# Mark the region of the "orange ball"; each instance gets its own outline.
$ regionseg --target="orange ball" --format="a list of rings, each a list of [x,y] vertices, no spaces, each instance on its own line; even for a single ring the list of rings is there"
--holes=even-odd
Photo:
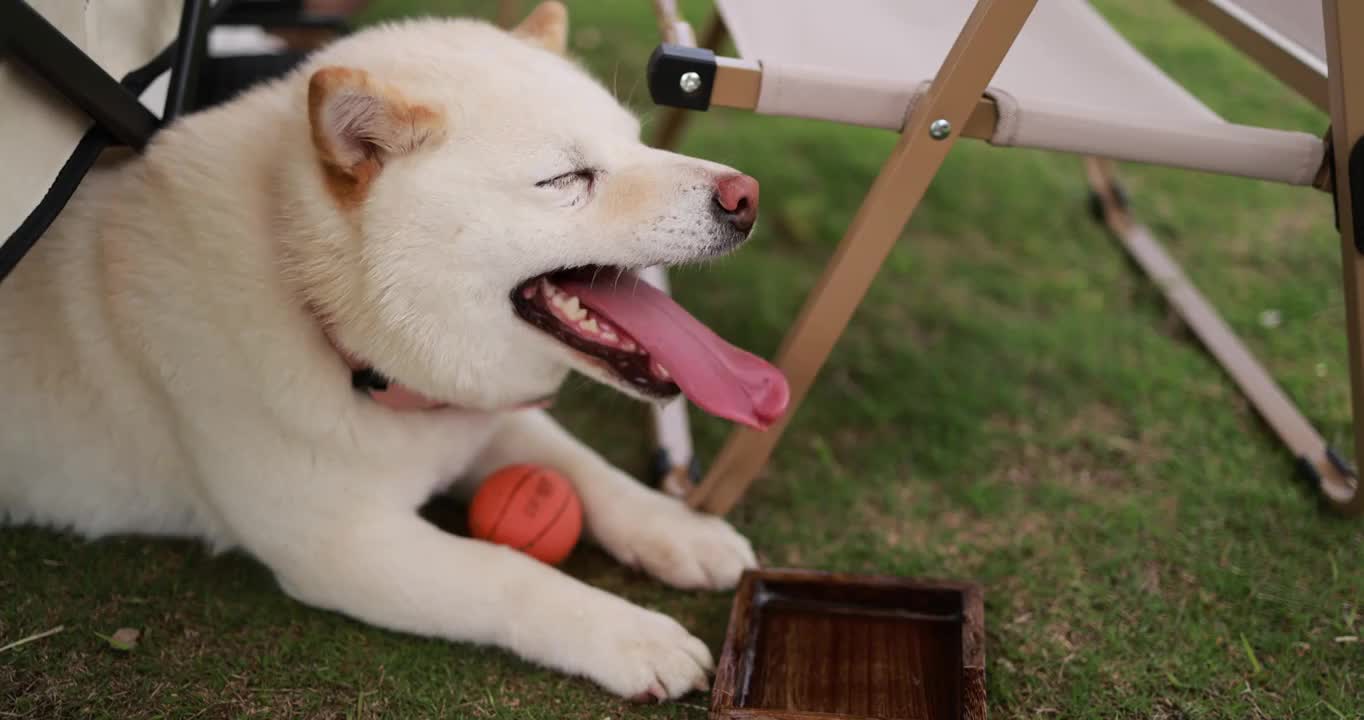
[[[570,482],[558,472],[546,467],[526,463],[501,468],[489,475],[475,495],[469,508],[469,525],[471,533],[476,538],[512,547],[549,564],[557,564],[568,556],[579,539],[582,526],[582,509],[580,500]]]

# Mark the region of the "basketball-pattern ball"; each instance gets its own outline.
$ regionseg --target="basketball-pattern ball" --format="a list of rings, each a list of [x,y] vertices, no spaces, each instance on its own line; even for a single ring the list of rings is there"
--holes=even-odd
[[[469,525],[471,534],[477,538],[515,548],[549,564],[556,564],[568,557],[579,538],[582,526],[582,505],[570,482],[556,471],[539,465],[520,464],[501,468],[489,475],[475,495],[469,509]]]

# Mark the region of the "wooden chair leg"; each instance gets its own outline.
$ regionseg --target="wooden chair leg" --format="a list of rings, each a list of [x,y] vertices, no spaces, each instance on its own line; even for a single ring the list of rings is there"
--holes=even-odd
[[[1236,335],[1149,230],[1132,216],[1120,191],[1110,161],[1091,158],[1086,161],[1087,176],[1100,218],[1207,350],[1236,384],[1271,429],[1296,457],[1302,470],[1309,475],[1330,495],[1330,488],[1349,487],[1354,475]]]
[[[1356,467],[1364,467],[1364,345],[1364,298],[1361,294],[1364,283],[1364,217],[1360,217],[1354,193],[1364,178],[1352,177],[1351,155],[1358,157],[1358,166],[1364,166],[1364,46],[1358,41],[1357,30],[1364,26],[1364,5],[1356,0],[1323,0],[1328,60],[1328,76],[1335,172],[1334,187],[1341,240],[1342,266],[1348,341]],[[1351,477],[1352,483],[1322,483],[1323,496],[1336,510],[1353,515],[1364,513],[1364,495],[1359,490],[1357,477]]]
[[[704,480],[687,499],[691,506],[724,515],[739,501],[766,462],[784,430],[918,204],[977,105],[988,84],[1032,10],[1036,0],[979,0],[925,96],[911,109],[900,140],[877,177],[823,275],[786,338],[778,355],[778,364],[787,375],[791,388],[791,406],[783,420],[764,433],[743,428],[734,430]]]
[[[1329,112],[1329,91],[1323,69],[1315,57],[1306,56],[1289,41],[1277,37],[1277,33],[1264,34],[1246,22],[1243,12],[1236,4],[1218,0],[1174,0],[1184,10],[1201,21],[1279,80],[1324,111]]]
[[[522,17],[522,2],[519,0],[498,0],[495,21],[498,27],[505,29],[513,28]]]

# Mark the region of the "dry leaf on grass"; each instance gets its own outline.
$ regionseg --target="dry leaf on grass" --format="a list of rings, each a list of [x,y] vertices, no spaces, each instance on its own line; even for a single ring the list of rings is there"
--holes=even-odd
[[[130,652],[136,648],[140,639],[142,634],[138,629],[132,628],[120,628],[109,636],[99,636],[107,642],[113,649],[124,652]]]

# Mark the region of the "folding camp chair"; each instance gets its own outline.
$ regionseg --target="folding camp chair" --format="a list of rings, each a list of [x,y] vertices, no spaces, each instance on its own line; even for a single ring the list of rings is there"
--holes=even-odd
[[[311,28],[336,33],[345,29],[342,19],[305,14],[301,0],[153,0],[85,2],[70,0],[0,0],[0,154],[7,166],[0,178],[0,282],[7,276],[50,225],[107,148],[125,146],[139,152],[163,124],[181,114],[219,103],[252,84],[282,74],[302,58],[300,53],[275,52],[251,55],[234,52],[223,57],[207,55],[211,30],[229,27]]]
[[[1364,295],[1364,141],[1364,4],[1347,0],[1177,0],[1332,116],[1326,137],[1227,123],[1148,61],[1082,0],[882,0],[834,3],[817,0],[720,0],[698,48],[671,0],[656,0],[664,42],[649,60],[648,81],[654,102],[674,108],[661,124],[660,145],[674,145],[690,111],[719,106],[896,130],[902,134],[779,350],[778,364],[790,379],[793,411],[767,433],[736,429],[713,461],[703,482],[687,494],[690,504],[715,513],[729,512],[755,479],[955,141],[965,136],[997,144],[1088,155],[1086,166],[1097,213],[1249,399],[1335,509],[1354,515],[1364,510],[1354,469],[1330,448],[1151,235],[1129,212],[1109,161],[1135,161],[1306,186],[1334,193],[1341,239],[1356,453],[1364,450]],[[741,58],[718,57],[713,52],[728,31]]]

